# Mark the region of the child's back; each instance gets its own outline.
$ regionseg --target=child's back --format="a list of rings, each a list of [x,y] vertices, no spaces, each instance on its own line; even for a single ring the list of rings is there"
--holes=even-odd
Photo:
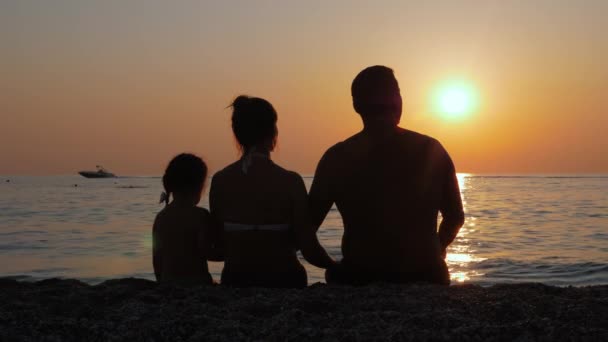
[[[210,240],[209,234],[210,220],[208,211],[202,208],[190,206],[181,206],[175,203],[171,203],[157,215],[153,229],[154,253],[154,267],[157,280],[163,282],[196,283],[212,283],[212,279],[208,271],[207,260],[207,248],[205,244]]]
[[[156,217],[153,227],[153,263],[156,279],[160,282],[175,282],[187,284],[212,284],[212,279],[208,271],[207,260],[213,238],[207,233],[212,231],[209,212],[205,209],[196,206],[200,201],[207,173],[207,167],[202,159],[192,154],[180,154],[171,160],[163,177],[164,195],[161,200],[165,202],[166,206]],[[173,201],[169,204],[169,198],[173,196]]]

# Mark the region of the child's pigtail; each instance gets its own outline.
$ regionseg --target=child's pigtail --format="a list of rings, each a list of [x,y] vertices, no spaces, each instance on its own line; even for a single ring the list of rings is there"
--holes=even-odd
[[[162,178],[162,182],[164,190],[161,194],[159,204],[164,202],[166,207],[169,203],[171,192],[172,187],[172,183],[171,179],[172,177],[171,175],[172,173],[169,167],[168,167],[165,173]]]
[[[167,205],[169,204],[170,195],[170,191],[169,193],[164,191],[161,194],[159,204],[164,202],[166,206]]]

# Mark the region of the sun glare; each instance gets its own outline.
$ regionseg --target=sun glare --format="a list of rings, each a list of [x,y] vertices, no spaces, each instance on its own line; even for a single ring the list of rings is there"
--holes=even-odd
[[[438,88],[434,101],[437,111],[446,118],[453,119],[457,119],[465,117],[473,111],[476,105],[476,98],[474,88],[465,82],[450,82],[444,84]]]

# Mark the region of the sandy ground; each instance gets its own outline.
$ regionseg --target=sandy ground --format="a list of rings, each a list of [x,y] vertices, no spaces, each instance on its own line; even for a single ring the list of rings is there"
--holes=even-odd
[[[492,340],[587,340],[608,341],[608,285],[579,288],[559,288],[540,284],[498,285],[486,288],[470,285],[443,287],[423,284],[401,285],[375,285],[367,287],[336,287],[318,284],[302,290],[250,289],[233,289],[218,287],[190,287],[160,286],[150,281],[138,279],[119,279],[92,286],[73,280],[47,280],[31,283],[0,278],[0,341],[93,341],[236,340],[288,341],[297,340],[358,341],[377,340],[477,340],[481,341]]]

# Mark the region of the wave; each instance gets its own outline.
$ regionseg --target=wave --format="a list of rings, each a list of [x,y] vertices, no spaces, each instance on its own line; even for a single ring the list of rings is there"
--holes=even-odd
[[[591,285],[604,284],[608,283],[608,263],[588,262],[577,262],[573,263],[559,262],[548,262],[548,258],[532,261],[523,261],[501,258],[499,259],[487,259],[476,263],[472,263],[468,266],[473,270],[484,275],[473,282],[485,284],[506,283],[535,282],[542,282],[551,285]]]
[[[608,179],[608,175],[562,175],[564,176],[556,175],[482,175],[468,174],[464,174],[464,178],[484,178],[507,179]]]
[[[474,174],[464,173],[459,173],[459,175],[462,175],[466,178],[489,178],[522,179],[536,178],[545,179],[607,179],[608,175],[602,174],[574,175],[553,175],[531,174],[495,175]],[[108,179],[161,179],[163,176],[155,175],[132,175],[128,176],[118,176]],[[314,175],[304,174],[300,176],[304,179],[314,179]],[[211,175],[207,178],[212,178],[213,175]]]
[[[118,176],[114,178],[112,179],[160,179],[163,177],[161,176]]]

